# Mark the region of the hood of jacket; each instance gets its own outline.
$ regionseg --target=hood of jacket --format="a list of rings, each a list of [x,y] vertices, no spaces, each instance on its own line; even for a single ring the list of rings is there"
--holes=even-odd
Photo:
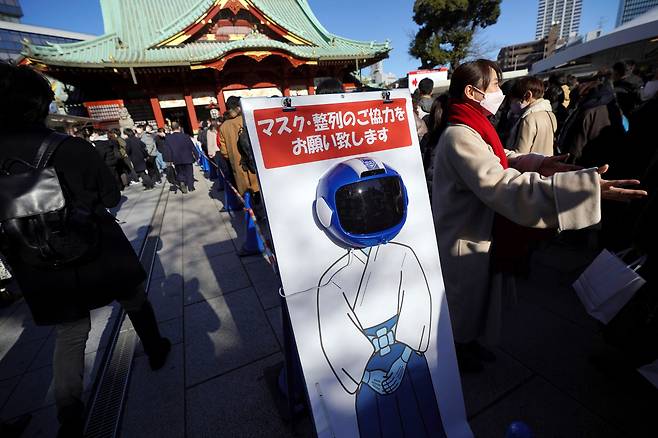
[[[552,112],[551,102],[544,98],[540,98],[528,106],[524,111],[521,116],[522,119],[533,113],[544,112]]]
[[[240,116],[240,112],[238,110],[234,109],[231,109],[227,111],[225,115],[225,119],[233,119],[239,116]]]

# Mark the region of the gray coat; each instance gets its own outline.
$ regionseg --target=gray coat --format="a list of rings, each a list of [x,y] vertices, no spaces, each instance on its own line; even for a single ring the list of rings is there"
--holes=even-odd
[[[500,304],[503,282],[501,277],[493,278],[490,269],[490,253],[494,215],[498,213],[523,226],[539,228],[555,228],[569,230],[584,228],[600,222],[600,177],[595,168],[576,172],[560,173],[548,178],[536,173],[544,157],[536,154],[522,155],[507,151],[511,168],[503,169],[498,158],[477,132],[465,125],[449,125],[441,136],[435,157],[432,196],[434,218],[442,269],[453,329],[455,342],[468,342],[487,335],[490,342],[496,341],[500,317]]]

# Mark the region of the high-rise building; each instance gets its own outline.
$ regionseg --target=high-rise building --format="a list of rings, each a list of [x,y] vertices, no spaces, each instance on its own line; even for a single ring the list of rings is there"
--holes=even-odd
[[[0,20],[4,21],[13,22],[18,22],[23,15],[22,10],[19,3],[19,0],[0,0]]]
[[[566,40],[577,35],[579,31],[582,7],[582,0],[539,0],[535,39],[538,40],[547,37],[553,25],[559,25],[559,38]]]
[[[658,7],[658,0],[620,0],[619,8],[617,17],[616,26],[619,26],[629,21],[646,12],[653,7]]]
[[[89,35],[38,26],[27,25],[19,22],[23,15],[19,0],[0,0],[0,61],[10,61],[19,59],[22,51],[24,42],[41,45],[76,42],[93,38],[93,36]]]

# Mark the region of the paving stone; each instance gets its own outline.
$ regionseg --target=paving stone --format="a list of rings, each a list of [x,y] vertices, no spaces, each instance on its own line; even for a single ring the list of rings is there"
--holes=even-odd
[[[206,300],[240,289],[250,286],[249,280],[239,259],[235,254],[226,254],[206,259],[204,259],[184,264],[184,296],[186,305],[202,300]]]
[[[168,248],[158,252],[154,260],[151,276],[151,281],[174,275],[180,275],[183,271],[183,263],[182,244],[181,246]]]
[[[543,266],[534,265],[529,279],[517,281],[517,286],[519,293],[520,299],[525,300],[556,314],[580,326],[586,331],[595,333],[600,331],[598,322],[587,313],[571,285],[573,282],[571,276],[561,274]]]
[[[279,294],[279,289],[281,285],[279,278],[274,272],[272,267],[261,257],[259,261],[251,264],[246,264],[245,268],[264,308],[269,309],[281,305],[281,298]]]
[[[40,409],[31,413],[31,419],[25,431],[21,436],[21,438],[54,438],[56,435],[59,427],[59,423],[57,419],[57,411],[55,406],[51,405],[42,409]]]
[[[159,322],[159,329],[162,336],[168,338],[173,345],[179,344],[183,342],[183,321],[182,317],[180,318],[171,319],[167,321]],[[135,356],[140,356],[144,354],[142,342],[138,341],[135,352]]]
[[[150,369],[147,358],[143,356],[136,358],[133,363],[132,374],[124,409],[120,436],[125,437],[137,437],[141,438],[145,436],[178,438],[185,436],[184,401],[184,382],[183,345],[179,344],[173,346],[165,366],[155,373]]]
[[[234,438],[249,437],[289,437],[293,436],[281,419],[263,377],[264,369],[282,361],[283,357],[277,354],[187,390],[187,436],[200,438],[221,436]]]
[[[602,418],[621,429],[633,430],[644,425],[658,429],[658,421],[644,401],[640,401],[626,381],[611,378],[592,365],[592,353],[607,350],[599,336],[588,332],[581,327],[552,313],[530,304],[521,302],[514,311],[508,311],[504,320],[503,343],[502,348],[534,372]]]
[[[38,326],[34,323],[29,309],[25,301],[21,301],[13,313],[2,319],[0,326],[0,359],[3,353],[17,344],[17,343],[28,342],[45,338],[49,336],[52,326]]]
[[[12,418],[36,410],[54,403],[54,398],[52,384],[52,379],[53,375],[52,366],[49,365],[34,371],[30,371],[22,376],[16,388],[0,413],[0,417],[5,418]],[[105,350],[100,350],[85,355],[85,366],[83,380],[85,391],[89,389],[98,372],[101,360],[104,354]]]
[[[279,306],[266,310],[266,314],[271,326],[274,331],[282,351],[284,347],[283,332],[282,318],[281,307]]]
[[[207,301],[202,301],[186,307],[184,316],[186,348],[186,382],[188,386],[236,368],[280,350],[279,345],[265,314],[259,305],[255,292],[249,288]]]
[[[475,436],[479,438],[499,438],[504,436],[510,423],[517,421],[522,421],[529,425],[536,437],[601,438],[621,438],[623,435],[579,404],[542,379],[535,377],[505,398],[470,421]]]
[[[46,341],[44,338],[27,342],[18,342],[4,353],[0,359],[0,380],[6,379],[23,374],[30,366],[32,362],[38,354],[42,346]]]
[[[477,414],[484,408],[488,406],[504,396],[505,394],[529,379],[533,375],[529,370],[506,354],[501,350],[497,349],[493,351],[498,359],[494,362],[485,364],[485,368],[483,372],[479,373],[466,373],[461,376],[463,393],[468,416],[470,417]]]
[[[3,380],[0,380],[0,410],[9,398],[14,389],[18,384],[20,380],[20,377],[15,377]]]
[[[154,309],[157,320],[162,321],[169,320],[175,318],[182,317],[183,311],[182,307],[183,301],[183,277],[177,273],[164,277],[156,278],[152,278],[149,286],[148,297]]]
[[[210,231],[202,235],[197,235],[189,238],[185,237],[183,254],[186,263],[206,258],[211,258],[217,255],[232,253],[236,251],[233,241],[223,229],[221,231],[215,230]]]

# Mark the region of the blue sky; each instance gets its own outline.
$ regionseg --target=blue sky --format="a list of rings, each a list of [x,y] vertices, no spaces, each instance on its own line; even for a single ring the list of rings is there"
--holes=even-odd
[[[390,39],[394,49],[385,64],[385,69],[400,76],[418,67],[419,62],[411,58],[406,51],[417,28],[412,19],[413,0],[309,0],[310,5],[325,27],[338,35],[361,40],[382,40]],[[24,13],[23,23],[48,26],[73,31],[95,34],[101,34],[103,29],[99,0],[21,0]],[[496,24],[483,30],[479,38],[488,50],[488,57],[495,58],[501,46],[532,40],[534,36],[538,0],[503,0],[501,16]],[[583,10],[580,29],[581,33],[596,29],[602,20],[604,31],[609,31],[614,27],[619,0],[583,0]]]

